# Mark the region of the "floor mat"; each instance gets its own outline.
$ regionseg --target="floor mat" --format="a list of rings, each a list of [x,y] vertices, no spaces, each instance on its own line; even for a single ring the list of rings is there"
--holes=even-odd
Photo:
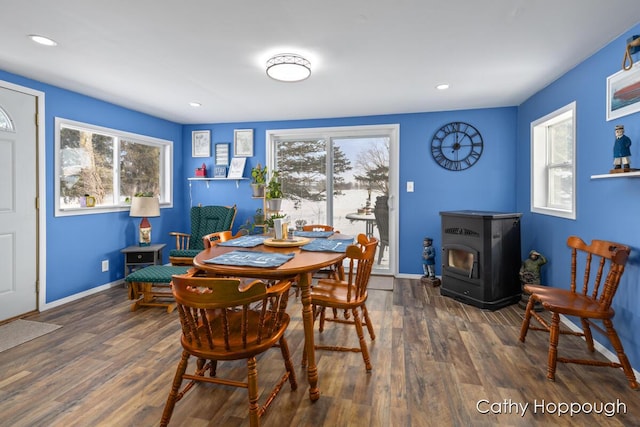
[[[61,327],[60,325],[45,323],[19,319],[0,326],[0,352],[4,351],[49,333]]]

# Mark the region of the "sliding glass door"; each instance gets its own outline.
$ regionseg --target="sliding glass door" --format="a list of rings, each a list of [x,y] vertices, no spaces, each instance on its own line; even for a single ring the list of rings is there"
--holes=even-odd
[[[392,167],[393,147],[397,145],[397,126],[383,126],[269,131],[267,137],[267,159],[270,170],[279,170],[284,196],[281,212],[287,215],[294,227],[306,224],[329,224],[343,234],[354,235],[365,233],[374,236],[380,240],[374,272],[381,274],[394,274],[396,266],[395,257],[396,245],[389,242],[395,242],[396,225],[395,212],[393,204],[397,179],[397,167]]]

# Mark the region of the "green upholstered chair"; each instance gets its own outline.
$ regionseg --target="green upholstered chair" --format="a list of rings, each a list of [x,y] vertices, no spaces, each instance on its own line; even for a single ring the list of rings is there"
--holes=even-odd
[[[204,249],[203,236],[217,232],[231,230],[238,209],[234,206],[196,206],[191,208],[190,216],[191,224],[191,233],[171,232],[170,235],[175,237],[176,241],[176,248],[171,250],[169,254],[169,260],[172,265],[192,265],[193,259],[198,253]]]

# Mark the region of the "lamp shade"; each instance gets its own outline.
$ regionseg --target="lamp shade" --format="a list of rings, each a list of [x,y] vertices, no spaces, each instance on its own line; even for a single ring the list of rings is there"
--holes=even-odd
[[[159,201],[158,197],[133,197],[130,210],[130,217],[156,217],[160,216]]]
[[[130,210],[130,217],[142,217],[138,232],[139,242],[140,246],[149,246],[151,242],[151,225],[146,217],[156,217],[160,216],[159,203],[159,199],[156,197],[133,197]]]

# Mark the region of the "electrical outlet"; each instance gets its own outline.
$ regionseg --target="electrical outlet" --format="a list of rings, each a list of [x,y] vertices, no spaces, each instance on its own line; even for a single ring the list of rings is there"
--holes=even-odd
[[[109,261],[107,260],[103,260],[102,263],[102,272],[108,272],[109,270]]]

